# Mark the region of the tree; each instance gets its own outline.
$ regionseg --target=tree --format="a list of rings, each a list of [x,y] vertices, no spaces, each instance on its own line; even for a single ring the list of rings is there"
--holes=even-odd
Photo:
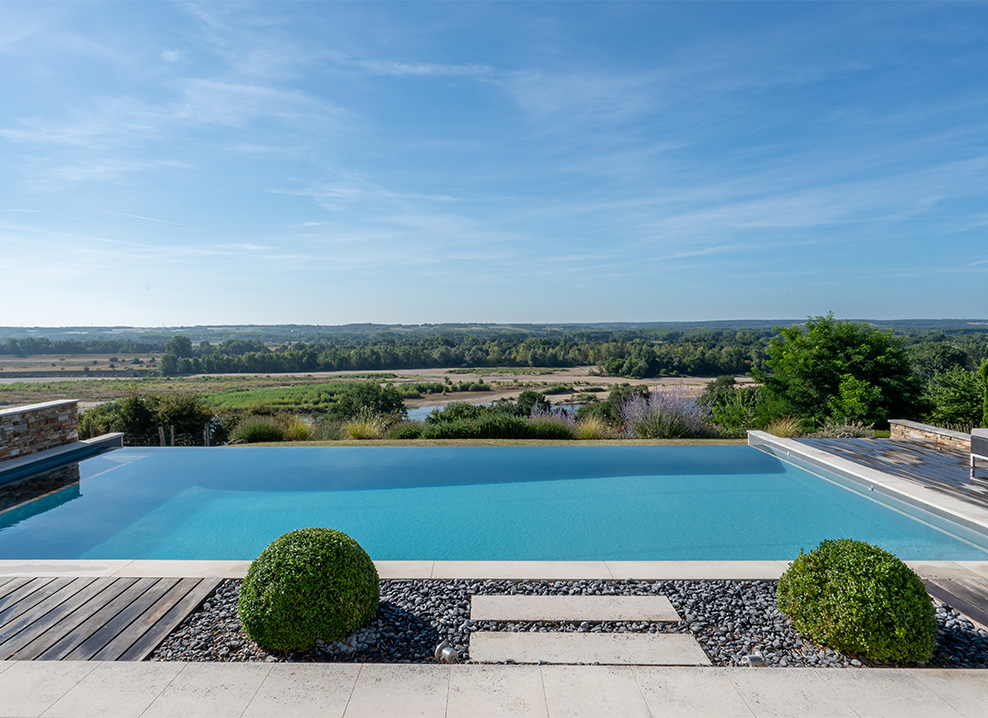
[[[809,424],[818,424],[828,419],[840,421],[851,419],[883,425],[891,418],[908,418],[918,407],[919,387],[901,340],[866,324],[834,319],[832,314],[809,318],[803,327],[776,328],[780,334],[769,342],[764,370],[754,369],[752,374],[780,404],[785,411]]]
[[[404,403],[404,399],[395,386],[388,384],[383,387],[374,382],[362,382],[355,385],[342,394],[338,400],[331,406],[330,413],[337,419],[346,420],[367,412],[377,415],[388,415],[398,418],[403,418],[408,415]]]
[[[546,398],[544,394],[530,390],[525,390],[519,396],[517,400],[518,413],[527,417],[536,409],[541,412],[549,411],[551,408],[551,402]]]
[[[908,350],[915,374],[922,383],[927,384],[936,376],[956,367],[965,369],[969,367],[969,357],[968,353],[956,345],[943,341],[925,342],[911,346]]]
[[[988,359],[985,359],[981,364],[979,371],[984,391],[983,406],[983,413],[981,422],[981,426],[988,427]]]
[[[984,396],[986,390],[982,376],[977,372],[957,367],[937,375],[929,384],[924,397],[931,410],[924,416],[924,420],[938,426],[967,427],[976,425],[982,418],[984,407]]]
[[[165,353],[178,357],[192,357],[193,351],[191,340],[187,337],[180,335],[176,335],[173,339],[168,342],[165,347]]]

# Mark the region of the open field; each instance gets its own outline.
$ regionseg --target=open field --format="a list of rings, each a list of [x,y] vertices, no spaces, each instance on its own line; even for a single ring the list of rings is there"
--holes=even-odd
[[[343,381],[378,380],[400,384],[444,381],[447,377],[453,384],[484,381],[491,390],[479,392],[449,392],[445,394],[423,394],[420,398],[406,399],[408,408],[446,404],[454,402],[483,402],[516,397],[528,388],[539,391],[561,384],[574,390],[553,393],[550,397],[554,404],[572,402],[579,393],[596,387],[602,400],[613,383],[625,383],[655,387],[681,386],[691,394],[698,394],[711,379],[700,377],[670,377],[655,379],[631,379],[598,376],[593,367],[561,368],[535,368],[499,369],[492,375],[491,370],[437,369],[402,370],[375,372],[317,372],[306,374],[221,374],[180,377],[75,377],[63,380],[47,378],[21,378],[0,384],[0,406],[12,406],[58,399],[77,399],[87,406],[127,396],[133,393],[191,392],[205,395],[280,387],[298,387]],[[748,377],[738,377],[739,382],[751,382]]]
[[[138,373],[153,372],[157,370],[157,356],[146,354],[119,354],[34,355],[25,357],[7,355],[0,355],[0,381],[6,381],[11,378],[28,378],[49,377],[57,378],[61,375],[76,376],[86,374],[92,374],[98,376],[112,376],[126,377]]]

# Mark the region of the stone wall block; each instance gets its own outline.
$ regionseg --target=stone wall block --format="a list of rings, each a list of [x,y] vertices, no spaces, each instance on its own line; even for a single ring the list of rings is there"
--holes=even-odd
[[[53,448],[78,440],[78,416],[77,403],[73,401],[54,401],[40,404],[4,409],[0,409],[0,461]]]

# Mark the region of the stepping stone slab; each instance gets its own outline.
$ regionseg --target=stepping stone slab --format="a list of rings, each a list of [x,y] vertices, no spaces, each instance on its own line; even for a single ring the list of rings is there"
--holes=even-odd
[[[473,661],[532,663],[542,662],[559,664],[594,663],[617,665],[711,665],[707,656],[693,637],[685,634],[553,633],[476,632],[470,636],[469,655]]]
[[[547,596],[497,595],[492,596],[474,595],[471,600],[471,620],[509,621],[587,621],[591,622],[612,621],[640,621],[677,622],[681,619],[666,596]]]

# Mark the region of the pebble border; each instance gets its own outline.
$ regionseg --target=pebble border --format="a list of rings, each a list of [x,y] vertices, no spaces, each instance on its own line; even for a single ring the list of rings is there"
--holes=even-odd
[[[744,666],[748,655],[759,652],[768,666],[856,668],[869,665],[867,661],[819,646],[798,634],[775,604],[776,581],[625,581],[603,580],[553,581],[463,580],[381,580],[381,605],[375,620],[337,644],[318,644],[314,650],[289,653],[265,652],[243,633],[236,610],[241,580],[224,580],[200,610],[187,617],[149,657],[151,661],[433,663],[436,645],[445,640],[458,652],[460,662],[471,663],[468,653],[469,635],[476,631],[692,633],[715,666]],[[640,622],[514,622],[472,621],[469,617],[471,595],[666,595],[683,620],[676,623]],[[988,668],[988,631],[977,627],[952,608],[935,601],[938,625],[937,648],[927,667]]]

